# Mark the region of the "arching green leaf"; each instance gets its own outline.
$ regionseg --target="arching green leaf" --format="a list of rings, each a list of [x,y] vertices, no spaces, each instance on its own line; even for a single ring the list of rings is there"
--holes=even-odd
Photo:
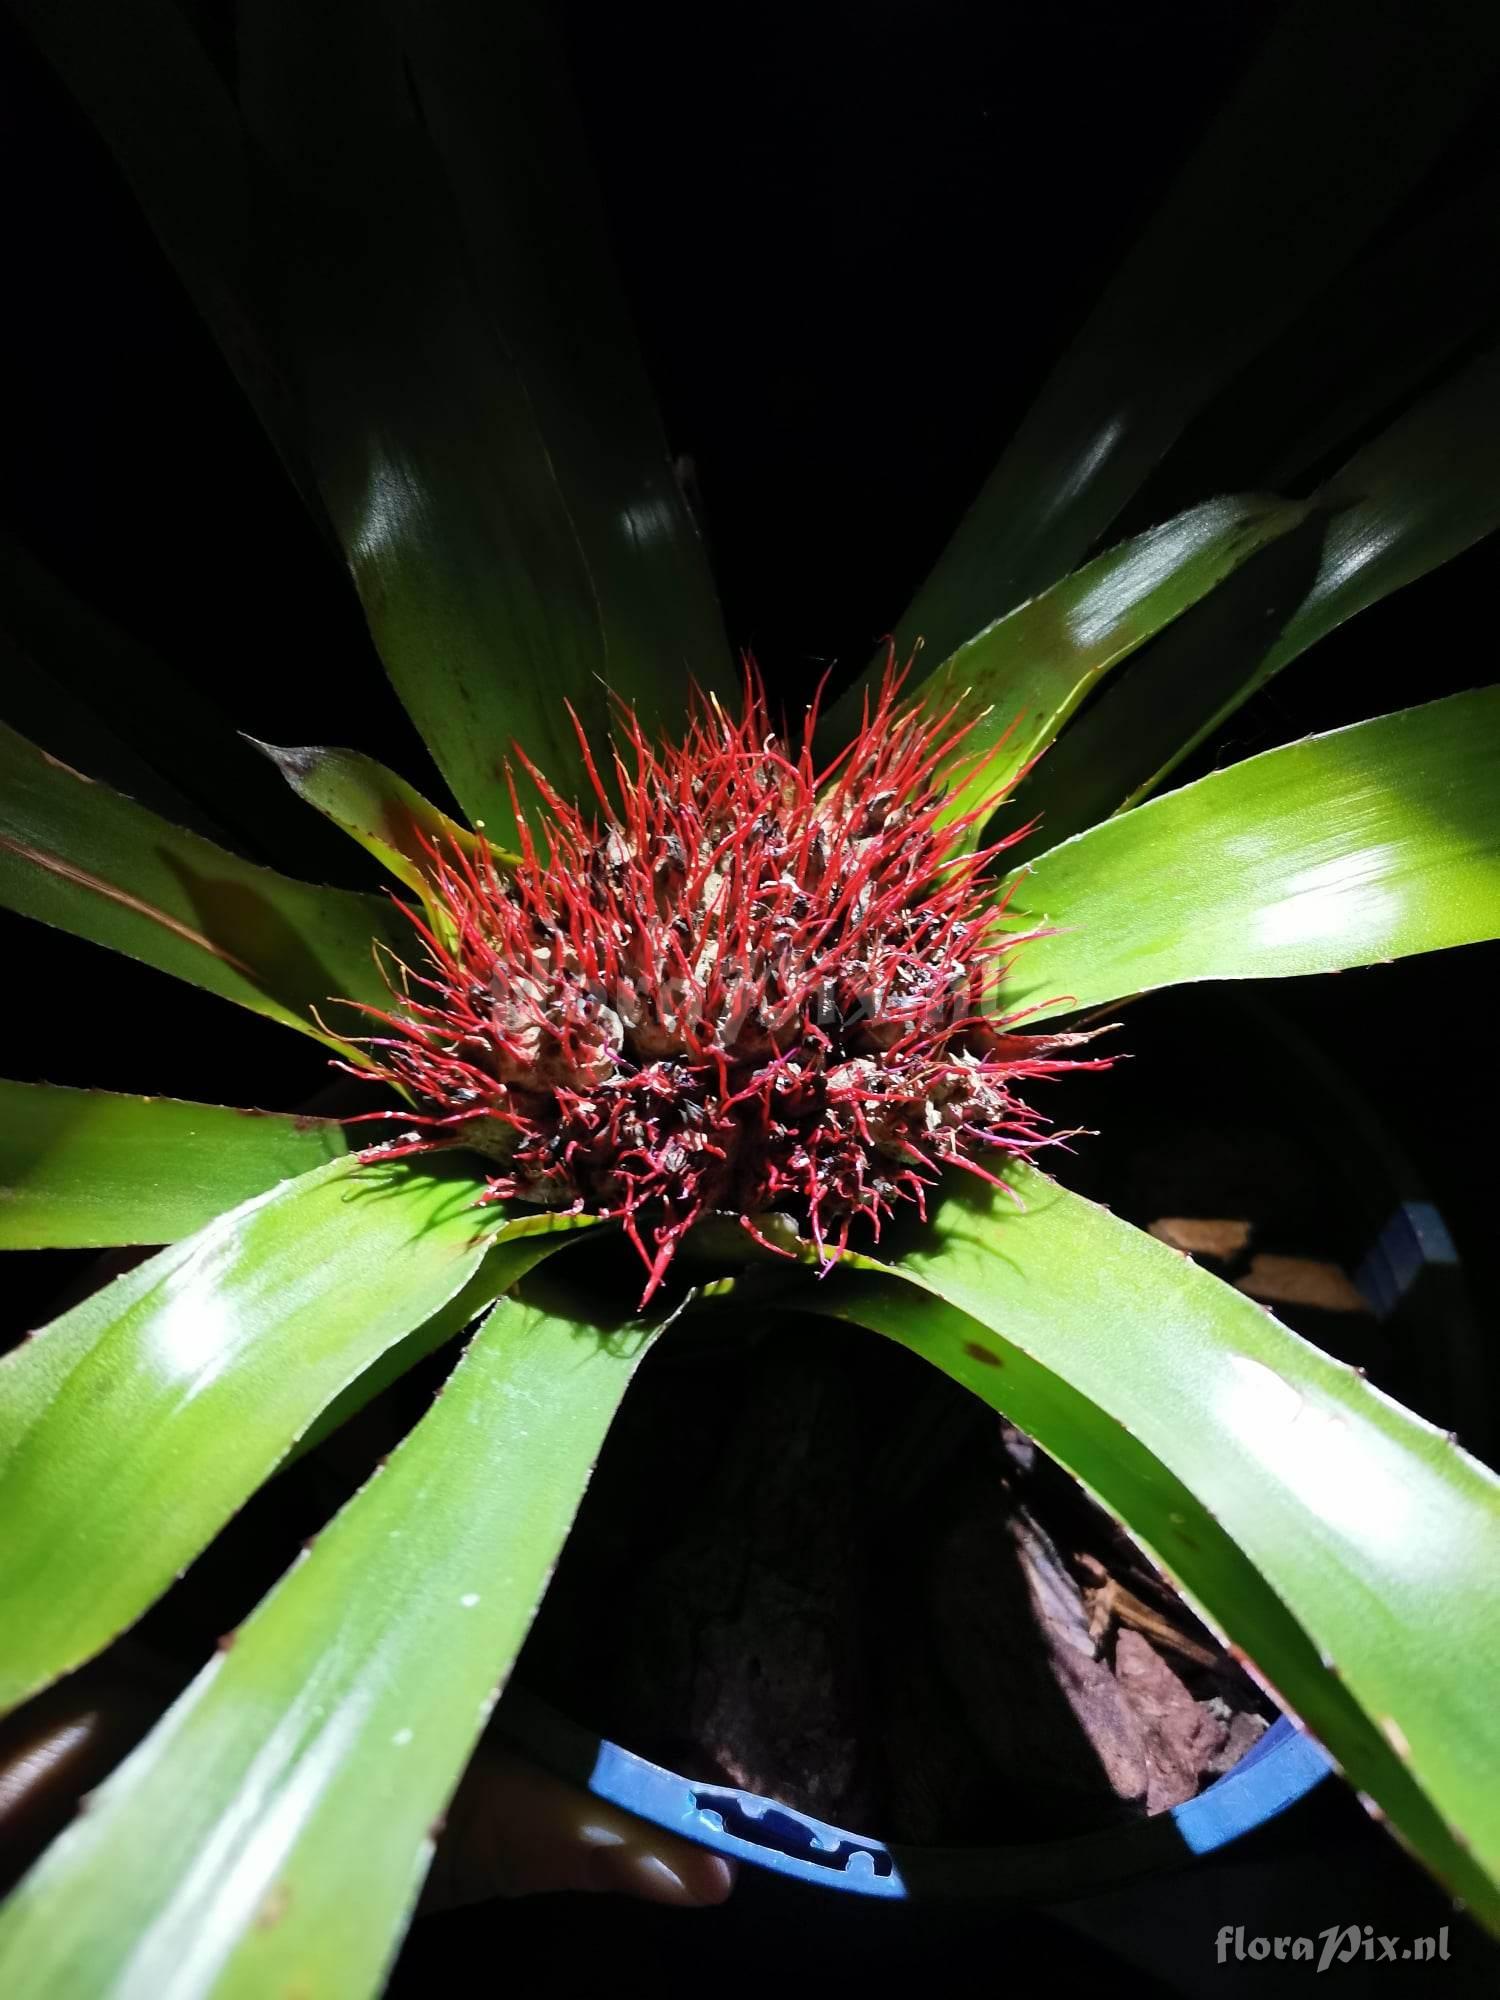
[[[1305,508],[1261,495],[1211,501],[1112,549],[1002,618],[960,648],[921,688],[929,714],[962,701],[962,716],[979,715],[960,749],[960,768],[1004,738],[1004,769],[988,769],[955,786],[944,815],[953,819],[982,805],[1004,778],[1029,766],[1047,748],[1103,676],[1230,575],[1238,566],[1303,520]],[[859,728],[859,706],[846,696],[829,716],[825,731],[833,749]]]
[[[19,912],[135,958],[338,1047],[338,1030],[355,1017],[328,1003],[339,998],[383,1006],[390,999],[373,957],[372,943],[409,950],[411,931],[386,899],[302,883],[250,863],[69,768],[0,724],[0,902]]]
[[[0,1984],[10,2000],[170,1992],[175,2000],[291,1993],[355,2000],[377,1992],[427,1870],[437,1823],[534,1615],[612,1417],[655,1329],[618,1331],[504,1301],[490,1316],[426,1417],[257,1610],[15,1893],[0,1921]]]
[[[1035,1019],[1183,981],[1280,976],[1329,971],[1500,936],[1500,815],[1494,810],[1500,754],[1500,686],[1455,696],[1270,751],[1167,794],[1051,850],[1010,877],[1009,923],[1020,932],[1043,931],[1020,946],[1003,1005],[1031,1008]]]
[[[0,1081],[0,1249],[169,1244],[211,1222],[219,1214],[349,1151],[345,1128],[335,1119],[273,1113],[41,1084]]]
[[[1438,1433],[1183,1256],[1025,1167],[1010,1176],[1022,1209],[1003,1192],[975,1187],[944,1201],[930,1228],[912,1233],[896,1272],[969,1318],[969,1325],[896,1312],[856,1292],[849,1315],[887,1328],[1058,1448],[1188,1587],[1223,1633],[1247,1649],[1402,1831],[1421,1856],[1500,1929],[1500,1720],[1475,1661],[1487,1657],[1494,1620],[1488,1595],[1473,1585],[1500,1561],[1500,1480]],[[1269,1589],[1247,1578],[1232,1542]]]
[[[897,649],[903,657],[920,638],[937,661],[1009,608],[1053,584],[1093,547],[1184,426],[1374,233],[1470,113],[1500,61],[1500,30],[1492,17],[1457,0],[1445,0],[1418,18],[1401,7],[1340,0],[1339,4],[1285,11],[1237,96],[1220,116],[1042,392],[897,629]]]
[[[677,714],[691,674],[713,681],[724,673],[723,642],[695,534],[667,466],[633,350],[610,333],[620,317],[594,235],[580,234],[582,155],[570,150],[567,104],[541,18],[522,5],[409,20],[399,40],[383,14],[344,0],[314,10],[290,0],[251,0],[241,9],[240,94],[248,122],[282,184],[278,236],[294,255],[286,335],[311,416],[313,465],[386,668],[461,806],[505,845],[514,822],[503,768],[517,741],[566,793],[582,781],[582,759],[564,701],[602,733],[612,692],[636,704],[650,726]]]
[[[485,843],[477,836],[427,801],[415,788],[374,759],[356,751],[312,746],[287,748],[259,744],[299,796],[325,814],[409,887],[426,896],[431,864],[422,840],[447,852],[455,847],[471,854]],[[502,862],[512,862],[518,857],[493,849]]]
[[[1343,622],[1452,558],[1500,526],[1500,348],[1485,354],[1350,460],[1318,493],[1310,521],[1226,584],[1219,594],[1183,618],[1067,733],[1024,786],[1017,808],[1041,823],[1019,852],[1040,851],[1135,803],[1156,789],[1186,755],[1292,661]]]
[[[432,1316],[469,1281],[506,1223],[473,1204],[481,1182],[459,1162],[393,1162],[361,1169],[357,1156],[334,1161],[241,1206],[115,1280],[0,1360],[0,1597],[7,1610],[0,1636],[0,1711],[89,1657],[139,1617],[265,1479],[321,1410],[385,1350]]]

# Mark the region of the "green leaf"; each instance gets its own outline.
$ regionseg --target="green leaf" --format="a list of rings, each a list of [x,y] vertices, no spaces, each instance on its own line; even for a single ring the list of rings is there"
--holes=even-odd
[[[871,1328],[897,1340],[1022,1427],[1118,1521],[1224,1641],[1252,1661],[1258,1674],[1323,1745],[1336,1747],[1341,1768],[1367,1798],[1379,1794],[1406,1841],[1482,1909],[1495,1907],[1493,1890],[1452,1836],[1396,1751],[1318,1652],[1276,1593],[1203,1503],[1110,1412],[1076,1390],[1065,1376],[994,1327],[905,1282],[862,1273],[821,1282],[798,1307]]]
[[[961,699],[965,715],[982,711],[962,746],[959,768],[1006,737],[1006,771],[1022,771],[1051,745],[1069,718],[1108,672],[1253,555],[1303,520],[1305,507],[1259,495],[1210,501],[1107,552],[969,640],[923,686],[924,703],[934,713]],[[1001,773],[987,769],[954,786],[944,817],[957,818],[994,796]],[[859,699],[846,695],[827,718],[830,741],[840,746],[859,726]]]
[[[473,1204],[481,1182],[460,1164],[396,1162],[361,1169],[357,1156],[332,1162],[243,1205],[114,1281],[0,1361],[0,1599],[7,1611],[0,1643],[0,1711],[92,1655],[137,1618],[266,1478],[318,1413],[380,1354],[436,1312],[468,1282],[504,1225]]]
[[[1285,746],[1204,778],[1082,834],[1013,873],[1006,922],[1020,932],[1044,931],[1023,944],[1004,987],[1004,1008],[1030,1008],[1033,1020],[1187,980],[1276,977],[1334,970],[1500,936],[1500,817],[1495,810],[1495,773],[1500,761],[1500,687],[1476,690]]]
[[[0,1081],[0,1249],[168,1244],[204,1226],[226,1210],[348,1152],[348,1139],[339,1121],[39,1084]]]
[[[1300,491],[1307,478],[1392,417],[1468,347],[1500,310],[1500,172],[1462,178],[1453,200],[1389,242],[1382,239],[1360,263],[1341,275],[1278,340],[1234,380],[1233,393],[1212,404],[1128,510],[1145,522],[1174,511],[1209,485],[1237,490]]]
[[[609,262],[563,73],[542,12],[522,5],[409,12],[405,47],[390,36],[387,13],[336,0],[315,9],[269,0],[239,8],[238,107],[182,14],[164,0],[142,0],[126,17],[83,0],[11,3],[101,133],[321,522],[331,516],[390,675],[467,813],[503,833],[510,811],[500,763],[516,737],[566,791],[583,773],[564,698],[597,730],[607,717],[606,686],[637,705],[648,725],[674,720],[689,674],[710,686],[726,680],[725,642],[697,536],[673,477]]]
[[[309,9],[297,0],[257,0],[241,9],[240,90],[248,121],[284,183],[277,233],[294,246],[287,328],[310,414],[316,474],[392,681],[466,813],[505,841],[513,821],[503,765],[517,739],[564,793],[582,784],[584,766],[564,700],[598,733],[608,721],[610,691],[637,705],[649,725],[679,717],[689,673],[718,679],[724,650],[692,530],[659,448],[632,348],[613,339],[619,315],[576,194],[580,173],[551,59],[520,6],[433,21],[412,42],[421,98],[408,87],[408,51],[383,37],[382,14],[348,0]],[[462,215],[444,180],[455,173]]]
[[[0,1984],[10,2000],[62,1995],[317,1995],[319,2000],[354,2000],[377,1991],[427,1870],[436,1825],[535,1613],[611,1419],[655,1329],[616,1332],[505,1301],[491,1315],[427,1416],[256,1611],[21,1886],[0,1921]]]
[[[458,1336],[496,1299],[513,1289],[527,1274],[564,1245],[556,1239],[579,1229],[598,1227],[598,1217],[555,1211],[524,1211],[513,1215],[467,1285],[425,1323],[384,1351],[326,1407],[288,1455],[288,1465],[312,1450],[393,1383]]]
[[[1041,819],[1039,831],[1018,852],[1058,842],[1148,795],[1189,752],[1302,652],[1348,619],[1500,528],[1500,348],[1487,353],[1349,461],[1316,495],[1314,519],[1175,626],[1064,738],[1024,787],[1020,806]]]
[[[311,746],[286,748],[257,743],[294,790],[369,851],[399,879],[425,897],[430,881],[430,859],[421,842],[471,853],[488,844],[433,805],[403,779],[372,758],[355,751]],[[500,862],[513,865],[520,857],[490,847]]]
[[[193,833],[176,828],[138,804],[73,770],[0,724],[0,904],[114,949],[340,1048],[331,998],[388,1006],[390,998],[371,951],[375,940],[398,952],[410,948],[412,933],[386,899],[299,882],[245,861]],[[325,1011],[326,1030],[312,1019],[313,1008]]]
[[[1333,512],[1323,565],[1308,600],[1271,651],[1260,679],[1268,679],[1313,641],[1382,596],[1431,571],[1500,526],[1493,467],[1500,452],[1500,348],[1494,346],[1355,456],[1318,491],[1317,503]]]
[[[521,371],[584,549],[611,651],[607,676],[640,685],[662,721],[680,720],[674,705],[690,673],[706,686],[731,680],[725,637],[704,549],[669,462],[668,447],[619,279],[563,52],[548,9],[535,0],[454,0],[436,9],[419,0],[391,0],[428,124],[455,202],[476,294]]]
[[[1495,20],[1458,0],[1442,0],[1419,20],[1402,6],[1342,0],[1339,4],[1286,10],[1238,95],[1218,120],[1042,392],[898,628],[896,644],[903,658],[920,638],[938,660],[1001,613],[1057,581],[1094,545],[1184,426],[1373,234],[1469,114],[1494,73],[1500,42]]]
[[[1191,1585],[1215,1624],[1251,1651],[1269,1635],[1284,1650],[1262,1590],[1242,1591],[1220,1541],[1195,1551],[1184,1538],[1207,1515],[1237,1544],[1385,1740],[1406,1776],[1382,1756],[1292,1649],[1262,1663],[1290,1702],[1315,1697],[1317,1730],[1433,1867],[1459,1886],[1492,1925],[1500,1923],[1500,1716],[1480,1664],[1492,1656],[1495,1617],[1484,1579],[1500,1560],[1500,1481],[1442,1434],[1386,1399],[1349,1366],[1329,1358],[1184,1257],[1027,1168],[1012,1178],[1024,1212],[995,1190],[973,1188],[944,1202],[931,1227],[913,1234],[898,1274],[994,1331],[959,1376],[1009,1411],[1012,1373],[1030,1372],[1032,1415],[1089,1424],[1089,1437],[1063,1438],[1064,1456],[1087,1450],[1086,1476]],[[1149,1476],[1139,1454],[1150,1453],[1199,1503],[1192,1517],[1173,1524],[1170,1493],[1157,1488],[1157,1512],[1144,1511],[1111,1467],[1106,1427],[1074,1405],[1058,1413],[1056,1388],[1033,1379],[1043,1369],[1113,1422],[1128,1475]],[[956,1360],[948,1326],[928,1350],[941,1366]],[[1410,1786],[1418,1786],[1436,1811],[1414,1812]]]

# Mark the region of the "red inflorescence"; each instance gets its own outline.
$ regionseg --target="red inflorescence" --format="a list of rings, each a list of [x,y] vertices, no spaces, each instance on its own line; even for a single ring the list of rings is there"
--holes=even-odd
[[[371,1078],[398,1085],[414,1109],[380,1113],[412,1128],[372,1157],[456,1144],[480,1150],[498,1167],[484,1197],[617,1217],[647,1266],[649,1299],[695,1220],[728,1213],[757,1237],[773,1211],[804,1221],[825,1266],[843,1249],[858,1217],[879,1228],[900,1199],[918,1204],[945,1166],[996,1179],[975,1157],[1027,1154],[1048,1139],[1044,1117],[1013,1094],[1016,1082],[1087,1064],[1056,1052],[1081,1036],[1021,1036],[994,1005],[1016,937],[1006,933],[985,866],[1002,845],[969,854],[966,837],[995,805],[945,823],[939,770],[950,768],[968,727],[899,702],[899,678],[888,677],[855,742],[824,771],[813,765],[811,712],[797,753],[782,748],[753,675],[736,720],[713,699],[696,700],[683,743],[653,747],[628,709],[612,759],[619,800],[612,799],[578,730],[598,812],[588,818],[521,758],[544,801],[539,842],[522,823],[520,864],[503,868],[482,848],[431,848],[428,915],[411,912],[427,963],[398,967],[382,1034],[363,1038]]]

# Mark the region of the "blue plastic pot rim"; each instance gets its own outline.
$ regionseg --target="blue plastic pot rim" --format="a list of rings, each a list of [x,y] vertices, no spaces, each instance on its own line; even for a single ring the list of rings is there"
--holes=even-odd
[[[1060,1900],[1212,1853],[1265,1825],[1310,1792],[1336,1768],[1325,1752],[1287,1717],[1279,1717],[1235,1767],[1190,1801],[1130,1824],[1070,1839],[1023,1845],[934,1850],[893,1846],[843,1829],[765,1797],[722,1784],[693,1781],[571,1724],[524,1691],[512,1688],[497,1718],[509,1739],[547,1768],[584,1785],[596,1797],[692,1842],[784,1877],[820,1887],[893,1901],[964,1899]],[[1357,1282],[1379,1319],[1393,1312],[1423,1269],[1457,1260],[1439,1211],[1425,1201],[1402,1201],[1393,1211],[1358,1268]]]
[[[497,1717],[508,1740],[553,1772],[584,1785],[592,1795],[696,1844],[786,1878],[819,1887],[888,1900],[1006,1899],[1059,1900],[1202,1856],[1267,1823],[1310,1791],[1334,1769],[1326,1754],[1285,1716],[1277,1720],[1232,1770],[1188,1803],[1126,1825],[1068,1839],[1023,1845],[932,1849],[893,1845],[852,1832],[757,1794],[715,1782],[694,1781],[575,1726],[520,1689],[511,1689]]]

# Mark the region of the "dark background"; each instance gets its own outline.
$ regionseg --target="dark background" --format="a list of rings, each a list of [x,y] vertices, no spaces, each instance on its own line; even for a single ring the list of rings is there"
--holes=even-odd
[[[775,690],[801,691],[827,662],[853,670],[895,620],[1055,359],[1253,53],[1277,9],[1249,4],[992,6],[937,0],[708,8],[674,3],[641,8],[571,5],[562,10],[616,244],[674,452],[690,457],[733,640],[756,651]],[[0,321],[6,400],[0,515],[85,599],[208,691],[243,729],[276,742],[351,742],[411,771],[415,744],[371,652],[354,595],[302,513],[267,445],[91,130],[8,24],[0,22],[0,114],[9,306]],[[1279,987],[1274,998],[1376,1105],[1450,1219],[1487,1336],[1499,1290],[1489,1149],[1500,1105],[1492,1026],[1496,947]],[[307,1097],[323,1079],[318,1051],[135,967],[5,918],[8,1073],[278,1106]],[[1493,545],[1483,544],[1324,642],[1233,723],[1218,757],[1492,679]],[[596,1914],[596,1931],[654,1959],[725,1950],[711,1918],[664,1924],[648,1913]],[[17,1329],[45,1307],[68,1263],[51,1255],[11,1261],[7,1316]],[[997,1987],[1050,1932],[964,1939],[999,1952]],[[1461,167],[1495,165],[1493,102],[1459,148]],[[556,1954],[543,1911],[515,1918],[517,1943]],[[831,1944],[826,1969],[863,1963],[869,1947]],[[1076,1976],[1120,1981],[1118,1969],[1084,1960]],[[747,1950],[754,1901],[731,1949]]]

